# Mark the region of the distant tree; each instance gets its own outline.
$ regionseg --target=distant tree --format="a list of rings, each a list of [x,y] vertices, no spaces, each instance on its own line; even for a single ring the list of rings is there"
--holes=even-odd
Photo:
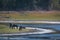
[[[24,10],[22,11],[28,10],[30,11],[35,10],[39,10],[43,9],[44,11],[44,9],[55,10],[60,10],[60,0],[0,0],[0,10],[12,10],[10,11],[15,10],[20,11]]]
[[[53,6],[53,9],[56,10],[60,10],[60,3],[59,5],[60,1],[60,0],[52,0],[51,7]]]

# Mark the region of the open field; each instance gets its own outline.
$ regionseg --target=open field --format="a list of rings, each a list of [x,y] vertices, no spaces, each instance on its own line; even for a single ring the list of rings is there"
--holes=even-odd
[[[9,28],[9,26],[4,24],[0,24],[0,34],[8,33],[6,34],[12,33],[23,32],[28,32],[32,30],[29,29],[23,29],[19,31],[19,29],[15,29]]]
[[[58,11],[54,12],[56,11],[52,11],[42,12],[36,11],[38,12],[17,12],[15,11],[13,12],[9,11],[11,12],[6,12],[2,13],[0,12],[1,13],[0,16],[0,20],[7,20],[5,19],[10,20],[60,20],[60,12]]]

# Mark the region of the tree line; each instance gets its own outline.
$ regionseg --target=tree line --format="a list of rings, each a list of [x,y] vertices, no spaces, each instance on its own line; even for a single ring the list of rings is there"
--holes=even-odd
[[[3,10],[10,11],[14,11],[12,10],[21,11],[23,10],[24,11],[30,10],[28,11],[37,10],[60,10],[60,0],[0,0],[0,11],[5,11]]]

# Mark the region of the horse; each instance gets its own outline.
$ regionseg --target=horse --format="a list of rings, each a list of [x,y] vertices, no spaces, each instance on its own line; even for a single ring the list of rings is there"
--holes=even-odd
[[[17,28],[18,30],[18,25],[14,24],[12,25],[10,22],[10,28],[14,29]]]
[[[15,29],[16,29],[16,28],[20,30],[25,29],[25,27],[16,25],[17,24],[11,24],[10,22],[10,28]]]
[[[20,26],[19,29],[20,30],[25,29],[25,27]]]

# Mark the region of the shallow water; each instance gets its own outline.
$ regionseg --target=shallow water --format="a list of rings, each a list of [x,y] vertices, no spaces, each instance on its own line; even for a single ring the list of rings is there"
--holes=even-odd
[[[9,37],[10,36],[4,37],[0,37],[0,40],[60,40],[60,34],[30,34],[32,35],[28,35],[16,36],[11,36]],[[39,28],[50,28],[60,31],[60,24],[18,24],[18,25],[26,27],[30,27]]]

